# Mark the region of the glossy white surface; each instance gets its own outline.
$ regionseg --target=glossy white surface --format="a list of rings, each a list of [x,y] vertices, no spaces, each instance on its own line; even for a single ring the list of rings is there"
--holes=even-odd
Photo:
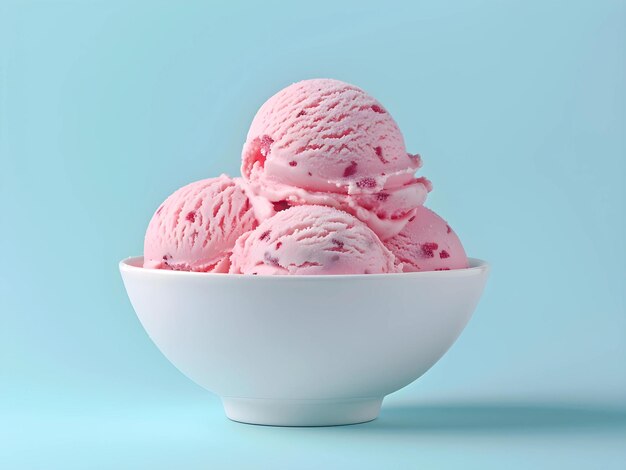
[[[293,425],[345,424],[370,420],[377,416],[382,398],[417,379],[441,357],[460,334],[476,307],[488,276],[488,264],[473,258],[469,269],[449,271],[375,275],[325,276],[241,276],[142,269],[142,258],[130,258],[119,263],[123,280],[136,313],[152,340],[172,363],[195,382],[222,397],[227,414],[231,419],[258,424]]]

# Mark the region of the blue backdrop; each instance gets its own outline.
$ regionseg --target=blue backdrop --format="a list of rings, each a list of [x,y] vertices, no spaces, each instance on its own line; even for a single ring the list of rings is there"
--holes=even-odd
[[[320,1],[299,5],[267,0],[256,5],[201,2],[0,2],[0,279],[0,468],[213,468],[354,466],[491,467],[619,467],[625,462],[626,406],[626,3],[618,1],[580,2],[359,2]],[[144,333],[126,297],[117,268],[118,259],[141,253],[144,230],[155,208],[169,193],[186,183],[223,172],[236,174],[246,130],[257,108],[274,92],[296,80],[328,76],[357,84],[380,99],[400,124],[410,151],[423,154],[423,173],[435,183],[428,204],[451,222],[471,255],[493,263],[492,279],[473,320],[451,351],[424,377],[387,400],[380,420],[365,425],[327,429],[280,429],[238,425],[224,419],[218,399],[189,381],[163,358]]]

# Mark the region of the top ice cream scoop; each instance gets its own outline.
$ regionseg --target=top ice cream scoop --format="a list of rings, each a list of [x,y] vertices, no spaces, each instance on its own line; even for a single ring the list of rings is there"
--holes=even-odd
[[[425,199],[432,185],[424,178],[415,178],[414,173],[422,165],[420,156],[406,151],[403,137],[395,121],[379,102],[359,88],[340,81],[328,79],[312,79],[293,84],[274,95],[262,105],[253,120],[242,153],[242,175],[246,183],[246,190],[259,216],[263,219],[271,216],[277,211],[292,205],[313,204],[331,206],[351,213],[366,223],[383,240],[398,234]]]

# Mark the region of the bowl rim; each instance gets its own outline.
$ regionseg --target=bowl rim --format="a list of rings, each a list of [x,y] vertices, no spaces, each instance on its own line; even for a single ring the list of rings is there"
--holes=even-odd
[[[119,271],[138,274],[180,278],[225,279],[240,280],[245,279],[272,280],[300,280],[305,279],[310,280],[357,280],[375,280],[395,278],[414,278],[438,276],[447,277],[462,277],[470,275],[477,275],[489,271],[491,267],[489,263],[483,259],[468,257],[469,264],[468,268],[434,271],[426,271],[403,273],[356,274],[316,275],[257,275],[214,273],[183,271],[176,271],[146,268],[143,267],[143,256],[133,256],[122,259],[119,263]]]

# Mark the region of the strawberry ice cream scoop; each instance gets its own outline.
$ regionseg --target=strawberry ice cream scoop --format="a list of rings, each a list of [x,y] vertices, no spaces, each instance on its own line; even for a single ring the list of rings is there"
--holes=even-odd
[[[421,165],[420,155],[407,153],[403,137],[393,118],[379,102],[357,87],[340,81],[328,79],[313,79],[296,83],[279,92],[262,105],[253,120],[242,153],[242,174],[247,183],[247,193],[263,218],[271,216],[275,211],[292,205],[313,204],[332,206],[349,212],[365,222],[384,240],[400,232],[417,207],[422,204],[431,185],[425,178],[415,178],[414,173]]]
[[[468,268],[468,260],[463,247],[458,237],[445,220],[426,207],[421,206],[400,233],[384,242],[401,264],[404,272],[446,270]]]
[[[231,273],[240,274],[278,275],[362,274],[400,272],[393,255],[366,225],[351,215],[330,207],[314,205],[310,206],[296,206],[280,212],[273,217],[264,221],[254,230],[244,235],[237,241],[231,257]]]
[[[144,247],[144,267],[149,268],[188,271],[227,273],[230,265],[229,258],[236,241],[243,233],[255,228],[257,224],[250,202],[236,181],[223,175],[216,178],[207,179],[192,183],[177,190],[157,209],[150,222],[145,236]]]

